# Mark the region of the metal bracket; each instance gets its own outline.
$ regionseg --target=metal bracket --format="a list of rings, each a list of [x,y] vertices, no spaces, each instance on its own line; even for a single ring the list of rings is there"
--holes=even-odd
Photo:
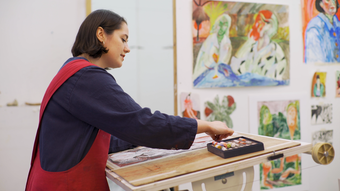
[[[268,159],[269,161],[278,159],[284,157],[284,154],[283,153],[277,154],[276,155],[275,151],[273,151],[273,155],[268,157]]]

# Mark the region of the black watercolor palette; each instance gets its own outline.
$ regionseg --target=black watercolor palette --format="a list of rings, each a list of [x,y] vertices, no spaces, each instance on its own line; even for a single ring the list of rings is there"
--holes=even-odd
[[[228,158],[246,154],[264,150],[264,146],[262,142],[258,141],[242,136],[234,138],[220,141],[222,142],[218,142],[221,147],[215,145],[217,144],[209,143],[207,145],[207,147],[208,151],[219,156],[223,158]],[[234,147],[227,148],[227,144],[232,145],[232,143]],[[222,151],[223,146],[221,145],[225,145],[225,147]]]

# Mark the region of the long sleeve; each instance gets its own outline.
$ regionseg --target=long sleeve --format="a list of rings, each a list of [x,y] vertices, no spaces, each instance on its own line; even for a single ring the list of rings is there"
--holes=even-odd
[[[152,114],[150,108],[141,108],[129,95],[124,92],[111,75],[101,68],[89,68],[83,70],[83,73],[76,83],[69,100],[69,110],[73,115],[91,125],[107,132],[123,140],[135,145],[170,149],[174,147],[181,149],[189,149],[197,131],[197,127],[196,120],[168,115],[157,111]]]

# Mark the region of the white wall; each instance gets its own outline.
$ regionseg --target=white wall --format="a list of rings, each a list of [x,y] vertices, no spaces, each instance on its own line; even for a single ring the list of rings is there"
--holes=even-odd
[[[39,106],[25,106],[25,102],[37,103],[41,101],[48,85],[61,66],[71,56],[71,49],[79,27],[86,15],[86,0],[34,0],[28,1],[18,0],[0,2],[0,49],[2,60],[0,67],[0,169],[0,190],[13,191],[24,190],[30,163],[33,144],[38,124]],[[123,68],[110,71],[115,77],[119,84],[142,106],[150,107],[153,111],[158,110],[170,114],[174,113],[173,86],[173,76],[172,1],[145,0],[142,2],[134,0],[127,1],[107,1],[115,6],[98,7],[113,10],[125,17],[129,25],[130,33],[129,44],[132,52],[126,57]],[[151,30],[154,23],[165,22],[167,23],[167,31]],[[7,107],[6,103],[13,102],[15,98],[19,103],[19,107]],[[155,11],[169,14],[162,17],[154,18]]]
[[[99,9],[109,9],[124,17],[128,23],[129,29],[129,38],[128,42],[131,52],[127,54],[126,58],[121,68],[108,71],[115,77],[120,86],[138,103],[143,107],[149,107],[152,111],[159,110],[164,113],[170,114],[174,113],[174,93],[173,51],[173,30],[172,7],[172,0],[130,0],[126,1],[116,0],[92,0],[92,11]]]
[[[85,17],[85,0],[51,0],[47,1],[43,0],[13,0],[9,1],[1,1],[0,6],[0,52],[1,57],[0,74],[0,112],[0,190],[13,191],[24,190],[31,157],[32,148],[38,123],[39,106],[24,106],[25,102],[41,102],[44,93],[49,83],[63,63],[71,56],[71,50],[76,34],[81,23]],[[6,107],[6,103],[14,101],[12,100],[17,99],[19,103],[20,107]]]
[[[302,128],[302,141],[309,142],[311,139],[312,132],[318,131],[322,129],[333,130],[333,144],[336,153],[340,153],[340,141],[338,138],[340,134],[339,128],[340,120],[337,116],[340,112],[340,98],[335,98],[335,70],[340,70],[340,65],[321,66],[311,65],[307,65],[303,63],[302,27],[301,23],[302,19],[300,0],[248,0],[244,1],[238,0],[225,0],[228,1],[279,4],[289,5],[290,27],[290,85],[286,86],[262,87],[236,87],[203,89],[194,89],[191,78],[192,70],[193,56],[192,58],[193,47],[191,26],[192,18],[192,0],[176,0],[177,34],[177,64],[178,96],[182,92],[190,92],[199,94],[200,98],[200,107],[201,117],[204,118],[204,102],[213,100],[216,95],[223,96],[230,95],[234,97],[237,107],[230,117],[232,118],[234,126],[234,130],[242,132],[250,132],[249,99],[249,95],[264,95],[269,96],[282,95],[294,93],[308,94],[304,101],[308,108],[303,108],[306,112],[301,114],[303,118],[307,119],[305,124]],[[304,183],[307,187],[307,190],[314,191],[327,190],[338,191],[338,178],[340,178],[340,165],[339,154],[335,154],[335,158],[331,164],[326,166],[317,165],[312,159],[311,155],[303,156],[303,162],[307,165],[303,166],[302,177],[308,177]],[[317,104],[322,103],[333,103],[333,120],[332,124],[320,125],[310,125],[310,108],[312,104]],[[315,99],[310,98],[311,84],[313,75],[317,70],[327,72],[327,98]],[[254,187],[254,191],[260,189]],[[288,186],[285,190],[291,190]],[[181,113],[179,106],[178,113]]]

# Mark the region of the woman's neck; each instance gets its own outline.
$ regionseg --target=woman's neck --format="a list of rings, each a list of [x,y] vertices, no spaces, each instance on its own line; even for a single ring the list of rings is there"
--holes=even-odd
[[[99,67],[104,68],[106,67],[102,67],[100,63],[100,59],[98,58],[94,58],[89,55],[85,53],[82,54],[76,57],[82,57],[86,58],[89,62],[98,66]]]

